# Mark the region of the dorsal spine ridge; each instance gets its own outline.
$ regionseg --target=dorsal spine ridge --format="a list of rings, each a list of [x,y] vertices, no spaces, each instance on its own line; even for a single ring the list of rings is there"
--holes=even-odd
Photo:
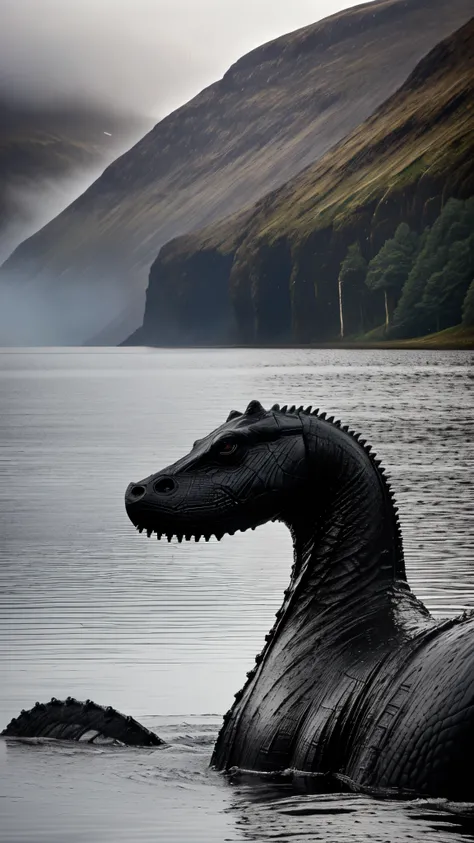
[[[353,430],[347,425],[342,425],[341,420],[335,420],[334,416],[327,417],[326,412],[320,412],[318,408],[312,411],[310,406],[307,410],[301,411],[305,414],[314,416],[333,425],[349,435],[358,442],[367,454],[372,463],[379,473],[384,483],[393,508],[393,513],[394,519],[397,529],[399,546],[401,550],[402,546],[400,521],[399,516],[399,509],[396,505],[394,492],[390,485],[385,469],[382,465],[382,460],[377,457],[377,453],[373,450],[371,444],[364,439],[360,433]],[[403,552],[401,551],[401,555],[403,560]]]
[[[288,414],[306,415],[316,417],[332,425],[346,433],[356,440],[370,458],[372,463],[380,473],[385,483],[389,495],[394,506],[394,512],[396,518],[398,518],[398,508],[394,505],[395,497],[393,492],[388,482],[386,471],[382,465],[382,460],[378,458],[376,453],[372,448],[371,444],[364,439],[360,433],[353,430],[347,425],[343,425],[341,421],[333,416],[328,417],[325,411],[320,412],[319,408],[312,409],[311,405],[305,408],[301,405],[297,410],[296,405],[284,405],[274,404],[270,411]]]
[[[333,416],[328,417],[325,411],[320,412],[319,407],[313,410],[311,405],[305,408],[302,405],[296,409],[296,405],[285,405],[281,406],[276,403],[271,407],[271,411],[287,414],[306,415],[311,415],[329,423],[346,433],[356,440],[364,449],[375,466],[385,478],[386,473],[382,465],[382,460],[378,459],[376,453],[372,450],[372,446],[362,437],[360,433],[353,430],[347,425],[343,425],[341,421]]]

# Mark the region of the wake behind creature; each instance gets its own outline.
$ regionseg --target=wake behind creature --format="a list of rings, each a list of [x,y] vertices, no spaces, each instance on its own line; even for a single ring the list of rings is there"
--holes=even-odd
[[[124,500],[129,518],[140,532],[180,541],[218,538],[277,519],[287,525],[293,538],[294,554],[290,583],[263,648],[223,722],[210,763],[222,771],[240,769],[276,774],[291,769],[309,774],[330,773],[357,786],[474,801],[474,783],[463,762],[474,742],[474,616],[470,613],[438,624],[407,584],[400,526],[393,494],[380,460],[361,436],[318,410],[275,405],[268,411],[252,400],[244,413],[232,411],[224,424],[194,444],[190,453],[172,465],[128,487]],[[114,739],[128,745],[159,746],[163,741],[136,721],[111,709],[70,699],[37,705],[10,722],[2,734],[8,737],[43,737],[95,741],[100,737]]]

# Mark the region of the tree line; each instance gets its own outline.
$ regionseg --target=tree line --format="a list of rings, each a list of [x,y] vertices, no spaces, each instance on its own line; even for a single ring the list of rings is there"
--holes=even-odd
[[[341,264],[338,281],[340,328],[341,338],[367,331],[381,315],[383,309],[386,336],[390,338],[409,338],[433,333],[458,324],[474,325],[474,196],[467,200],[449,199],[433,225],[418,233],[403,222],[398,226],[393,237],[386,240],[377,254],[367,263],[362,253],[359,242],[351,244]]]

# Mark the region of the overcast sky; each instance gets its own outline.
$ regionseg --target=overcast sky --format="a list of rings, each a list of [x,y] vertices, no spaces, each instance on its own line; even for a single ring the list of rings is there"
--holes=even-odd
[[[218,79],[235,60],[256,46],[279,35],[315,21],[355,4],[349,0],[0,0],[0,88],[17,97],[21,95],[36,101],[81,97],[160,117],[184,102],[212,81]]]

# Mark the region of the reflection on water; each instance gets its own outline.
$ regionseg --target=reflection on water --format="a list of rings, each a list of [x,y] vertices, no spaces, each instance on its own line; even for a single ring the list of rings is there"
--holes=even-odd
[[[442,800],[378,801],[361,795],[296,793],[287,785],[250,783],[229,785],[223,776],[208,769],[208,762],[218,723],[216,718],[187,718],[184,723],[175,718],[148,717],[147,725],[164,735],[171,742],[167,749],[98,748],[74,744],[7,740],[0,743],[0,769],[9,771],[2,784],[2,821],[0,836],[2,843],[117,843],[124,841],[131,843],[263,843],[277,840],[281,843],[310,843],[314,841],[360,843],[405,843],[421,840],[425,843],[457,843],[474,838],[474,820],[452,812],[465,807],[448,804]]]
[[[472,423],[472,352],[417,352],[289,350],[77,350],[0,351],[0,436],[2,479],[0,486],[0,661],[4,680],[0,692],[0,727],[22,708],[52,695],[90,697],[140,717],[171,739],[170,749],[150,751],[99,749],[0,742],[0,794],[2,843],[48,841],[160,840],[174,842],[238,840],[368,840],[453,840],[472,831],[424,804],[375,801],[361,796],[299,796],[229,783],[206,769],[220,717],[197,716],[226,710],[271,625],[289,575],[291,549],[288,534],[279,524],[207,544],[167,545],[138,536],[124,514],[124,486],[168,464],[190,449],[192,442],[221,423],[231,408],[243,409],[254,396],[264,403],[315,404],[365,432],[391,474],[400,506],[409,577],[415,591],[438,617],[474,607],[474,558],[471,521],[474,450]]]
[[[323,796],[275,796],[274,800],[255,803],[248,790],[238,793],[242,815],[237,821],[237,826],[243,830],[245,840],[261,843],[274,840],[302,843],[310,841],[349,841],[353,843],[366,843],[370,840],[374,843],[400,843],[411,840],[433,843],[461,841],[472,838],[474,830],[474,820],[445,811],[443,803],[418,800],[408,803],[393,800],[381,802],[362,796],[336,794]]]

